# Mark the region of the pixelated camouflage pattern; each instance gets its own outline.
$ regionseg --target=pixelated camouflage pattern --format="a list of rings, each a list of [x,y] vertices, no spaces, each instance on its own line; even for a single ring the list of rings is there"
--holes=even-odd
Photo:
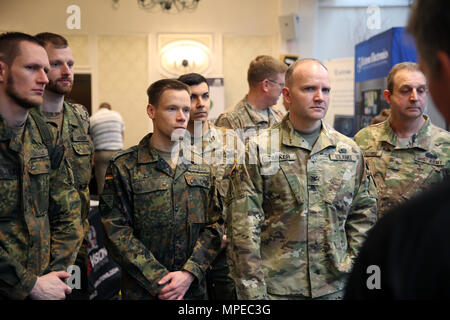
[[[221,114],[215,122],[215,126],[231,129],[243,129],[244,131],[252,128],[259,129],[265,129],[270,127],[280,122],[283,118],[283,113],[272,106],[268,108],[269,112],[269,122],[259,113],[252,108],[248,100],[246,95],[236,106],[231,112]]]
[[[38,128],[31,117],[27,118],[22,136],[18,139],[8,127],[0,115],[0,298],[13,299],[25,299],[35,284],[37,277],[47,273],[54,264],[64,270],[75,261],[75,256],[81,243],[82,233],[80,214],[80,202],[76,191],[73,187],[73,177],[67,163],[63,163],[55,170],[51,170],[50,159],[47,148],[42,141]]]
[[[212,122],[208,121],[209,126],[209,130],[204,133],[202,137],[189,139],[190,135],[183,140],[183,148],[193,156],[192,161],[197,164],[203,164],[211,166],[214,175],[216,179],[216,186],[220,195],[225,198],[228,188],[228,180],[230,171],[236,161],[244,162],[245,156],[245,146],[235,133],[231,130],[221,127],[215,126]]]
[[[440,182],[450,175],[450,133],[433,125],[429,118],[425,115],[426,122],[419,132],[413,136],[407,146],[399,145],[396,134],[390,126],[390,116],[385,122],[369,126],[361,130],[355,135],[354,139],[361,148],[375,181],[378,194],[378,216],[382,216],[390,209],[399,205],[405,201],[429,188],[430,186]]]
[[[196,138],[190,136],[183,140],[185,150],[186,150],[196,157],[192,160],[196,163],[210,165],[213,175],[216,179],[217,189],[222,199],[225,199],[228,188],[230,173],[236,161],[243,163],[245,155],[245,146],[233,130],[216,126],[208,120],[209,130],[200,137]],[[209,285],[209,300],[234,300],[236,296],[234,282],[229,275],[229,268],[226,259],[226,251],[224,247],[211,264],[208,277]],[[222,220],[225,221],[225,210],[222,210]]]
[[[111,162],[106,172],[105,187],[100,199],[100,209],[105,236],[105,243],[112,256],[122,266],[122,298],[127,299],[155,299],[162,287],[156,283],[170,271],[187,270],[196,277],[184,299],[202,299],[206,297],[204,273],[219,251],[223,230],[219,223],[222,207],[216,191],[214,178],[208,166],[189,164],[179,161],[174,171],[150,144],[150,133],[140,141],[139,145],[118,153]]]
[[[227,252],[232,276],[235,280],[239,299],[267,299],[267,293],[278,295],[299,295],[315,298],[342,290],[345,284],[345,276],[349,271],[367,232],[376,223],[376,188],[365,167],[362,153],[354,142],[323,123],[319,137],[313,147],[296,134],[288,118],[289,113],[280,124],[276,125],[249,142],[246,147],[246,164],[236,166],[231,175],[230,189],[225,204],[227,212],[226,231],[229,240]],[[257,164],[250,164],[251,150],[257,150]],[[271,136],[278,133],[278,140],[272,141]],[[265,150],[275,150],[279,152],[265,154]],[[263,175],[263,170],[269,174]]]

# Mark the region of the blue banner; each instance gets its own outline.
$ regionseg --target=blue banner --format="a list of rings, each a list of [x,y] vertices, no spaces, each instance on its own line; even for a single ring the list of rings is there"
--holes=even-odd
[[[382,78],[386,77],[393,65],[405,61],[417,62],[417,55],[413,40],[410,35],[406,33],[401,26],[396,28],[392,28],[369,39],[356,45],[355,48],[355,82],[361,82],[373,79]]]

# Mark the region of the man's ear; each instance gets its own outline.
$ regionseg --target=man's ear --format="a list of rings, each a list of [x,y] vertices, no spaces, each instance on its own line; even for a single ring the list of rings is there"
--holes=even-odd
[[[3,83],[7,78],[7,69],[8,67],[5,62],[1,61],[0,62],[0,83]]]
[[[391,99],[390,101],[391,92],[390,94],[389,90],[385,89],[383,93],[386,101],[390,106],[391,103]]]
[[[288,87],[283,87],[282,89],[282,93],[284,100],[287,104],[291,104],[292,103],[290,95],[290,92]]]
[[[155,107],[153,105],[149,104],[148,103],[147,109],[147,113],[151,120],[152,118],[152,121],[155,117]]]
[[[264,80],[260,82],[261,90],[264,92],[268,92],[269,88],[269,80],[265,79]]]

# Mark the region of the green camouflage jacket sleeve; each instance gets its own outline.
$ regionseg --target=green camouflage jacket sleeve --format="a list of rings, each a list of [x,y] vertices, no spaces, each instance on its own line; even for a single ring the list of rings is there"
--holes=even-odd
[[[23,300],[29,295],[35,284],[37,279],[37,275],[25,268],[17,261],[9,255],[7,251],[0,247],[0,268],[1,272],[0,279],[0,296],[6,296],[11,299],[18,300]]]
[[[222,237],[224,232],[222,226],[222,222],[220,221],[222,209],[222,203],[219,192],[215,186],[217,182],[213,182],[214,187],[211,189],[210,194],[209,207],[206,213],[204,231],[199,235],[191,256],[183,267],[183,269],[192,273],[200,282],[205,275],[206,271],[217,255],[220,250],[220,240]]]

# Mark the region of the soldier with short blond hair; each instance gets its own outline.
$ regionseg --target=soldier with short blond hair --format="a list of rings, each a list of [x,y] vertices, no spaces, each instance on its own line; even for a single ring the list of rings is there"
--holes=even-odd
[[[278,123],[282,120],[283,114],[281,111],[273,107],[277,102],[284,86],[284,77],[287,67],[283,62],[267,55],[260,55],[250,62],[247,78],[249,87],[248,94],[231,110],[220,115],[215,124],[216,126],[223,127],[230,129],[240,129],[244,131],[251,129],[264,129]]]

